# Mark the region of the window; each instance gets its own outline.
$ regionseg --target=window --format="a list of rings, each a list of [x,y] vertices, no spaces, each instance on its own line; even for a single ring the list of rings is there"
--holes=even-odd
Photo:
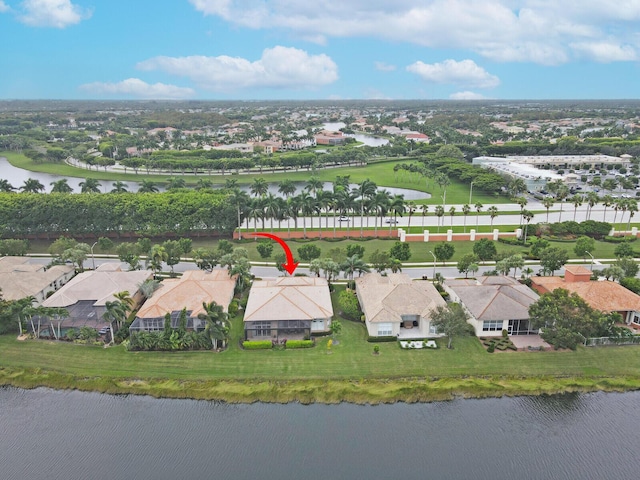
[[[266,322],[262,321],[264,322],[254,322],[255,337],[256,336],[271,336],[271,322]]]
[[[392,334],[392,324],[390,323],[381,323],[379,324],[378,325],[378,336],[391,336]]]
[[[503,326],[503,321],[499,321],[495,320],[493,321],[484,321],[482,331],[501,331]]]
[[[430,335],[434,335],[438,334],[438,330],[437,327],[431,324],[429,326],[429,333]]]

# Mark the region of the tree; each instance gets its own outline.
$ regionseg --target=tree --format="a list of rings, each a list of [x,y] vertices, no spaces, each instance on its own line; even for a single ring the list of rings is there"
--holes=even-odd
[[[117,181],[112,183],[113,188],[110,193],[124,193],[128,191],[127,185],[123,182],[121,181]]]
[[[477,263],[478,261],[478,256],[472,253],[470,254],[466,254],[462,256],[458,262],[457,266],[459,273],[464,273],[466,278],[468,278],[468,274],[472,269],[473,266],[477,272],[478,267]]]
[[[575,293],[569,293],[566,289],[558,288],[551,292],[543,294],[538,300],[529,307],[529,314],[533,328],[542,329],[542,338],[556,348],[569,348],[573,349],[586,338],[592,337],[607,336],[612,326],[607,316],[593,309],[579,296]]]
[[[160,273],[163,267],[163,263],[167,261],[168,257],[168,253],[164,247],[156,244],[151,249],[149,256],[149,269],[153,270],[156,275]]]
[[[552,275],[565,264],[568,260],[569,256],[567,251],[558,247],[549,247],[540,252],[540,263],[544,270]]]
[[[465,335],[469,330],[469,325],[467,321],[469,317],[460,304],[452,303],[445,306],[438,306],[431,315],[431,325],[436,327],[438,333],[446,335],[448,339],[447,348],[451,350],[453,337]]]
[[[125,306],[122,302],[117,300],[113,301],[107,301],[105,304],[105,311],[102,317],[110,324],[115,322],[119,330],[127,317],[127,310]]]
[[[534,217],[534,215],[531,211],[527,210],[523,210],[521,214],[524,221],[526,222],[524,235],[523,239],[523,243],[526,244],[527,237],[528,231],[528,227],[531,221]]]
[[[396,241],[391,248],[389,252],[390,257],[400,260],[402,262],[408,261],[411,257],[411,253],[410,244]]]
[[[493,223],[496,216],[497,218],[499,210],[498,209],[496,206],[492,206],[488,208],[487,211],[490,215],[491,225],[491,230],[493,230]]]
[[[184,252],[183,247],[179,241],[173,240],[166,240],[162,245],[166,254],[166,259],[164,260],[171,269],[170,275],[174,277],[174,266],[180,262],[181,256]]]
[[[261,258],[265,259],[270,257],[273,251],[274,245],[273,247],[273,242],[269,241],[262,240],[260,241],[259,241],[256,247],[258,252],[259,253]]]
[[[321,249],[317,246],[313,244],[307,244],[297,249],[298,254],[300,258],[305,261],[310,261],[314,259],[319,258],[321,254]]]
[[[360,275],[363,273],[368,273],[370,270],[364,261],[358,255],[354,255],[350,257],[347,257],[345,261],[341,264],[340,269],[344,272],[344,276],[350,280],[353,280],[354,274],[357,273]]]
[[[155,193],[159,192],[159,190],[154,181],[150,180],[142,180],[139,184],[138,194],[139,193]]]
[[[391,258],[388,252],[377,249],[369,256],[369,262],[372,268],[379,273],[383,273],[390,266]]]
[[[20,189],[23,193],[40,193],[45,190],[45,186],[40,182],[36,179],[26,179]]]
[[[204,332],[211,342],[213,348],[217,349],[219,340],[222,342],[222,348],[224,348],[229,338],[230,326],[228,316],[224,311],[222,306],[217,304],[215,301],[208,303],[202,303],[203,312],[198,314],[198,318],[206,323]]]
[[[346,246],[346,257],[350,257],[354,255],[358,255],[359,257],[364,258],[365,251],[365,247],[359,244],[355,243],[351,243]]]
[[[464,204],[462,208],[462,212],[464,216],[464,233],[466,233],[466,229],[467,217],[471,210],[471,208],[468,204]]]
[[[576,241],[574,248],[574,252],[577,256],[582,257],[584,261],[588,253],[592,252],[595,248],[595,241],[593,238],[585,236],[580,236]]]
[[[615,253],[616,258],[627,257],[632,257],[634,256],[634,252],[633,248],[631,244],[627,242],[624,242],[617,245],[614,250],[614,255]]]
[[[88,178],[78,184],[81,188],[81,193],[100,193],[100,189],[101,183],[97,180],[92,178]]]
[[[616,260],[615,266],[620,268],[623,272],[622,278],[634,277],[638,274],[639,269],[638,265],[634,259],[630,257],[623,257]]]
[[[73,191],[72,187],[68,184],[68,179],[64,178],[56,181],[50,182],[51,187],[52,185],[51,193],[72,193]]]
[[[4,179],[0,179],[0,192],[10,193],[15,191],[15,188],[8,180]]]
[[[549,223],[549,212],[550,208],[554,205],[554,200],[550,197],[545,197],[542,203],[546,210],[546,222]]]
[[[441,220],[444,215],[445,211],[443,206],[441,205],[437,205],[435,208],[435,213],[438,218],[438,234],[440,231],[440,226]]]
[[[70,261],[75,264],[80,271],[83,271],[83,264],[89,255],[92,248],[88,244],[84,243],[77,243],[76,245],[62,252],[61,257],[62,261]]]
[[[129,271],[138,270],[140,267],[139,263],[140,261],[140,254],[138,246],[136,244],[128,242],[124,242],[119,244],[116,248],[116,253],[120,261],[129,264]]]
[[[212,249],[198,248],[193,251],[193,260],[197,267],[201,270],[207,271],[211,271],[215,268],[218,263],[220,256],[219,251]]]
[[[540,238],[539,238],[532,242],[532,245],[530,251],[531,255],[535,258],[540,258],[540,254],[542,251],[550,246],[550,244],[548,240]]]
[[[434,254],[437,260],[443,262],[443,263],[447,261],[452,258],[455,252],[455,248],[451,243],[442,242],[434,247]]]
[[[473,252],[481,261],[485,261],[492,260],[497,255],[497,250],[494,242],[488,239],[481,239],[475,242],[473,248]]]

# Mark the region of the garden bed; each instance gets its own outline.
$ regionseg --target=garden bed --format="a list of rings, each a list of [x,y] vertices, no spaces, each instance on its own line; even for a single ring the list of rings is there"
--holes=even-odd
[[[481,344],[490,352],[492,343],[494,350],[503,351],[511,350],[513,351],[517,351],[517,347],[513,343],[508,337],[499,337],[479,337]]]

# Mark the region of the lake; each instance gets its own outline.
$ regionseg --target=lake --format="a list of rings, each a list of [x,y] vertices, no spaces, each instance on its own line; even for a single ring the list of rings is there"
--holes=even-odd
[[[175,478],[204,479],[447,479],[637,479],[640,462],[636,455],[640,417],[640,393],[607,394],[603,393],[454,401],[425,404],[398,404],[377,406],[274,404],[233,405],[206,401],[156,399],[140,396],[120,396],[44,389],[28,390],[0,387],[0,462],[3,479],[171,479]]]
[[[34,172],[16,167],[10,164],[5,157],[0,157],[0,179],[5,179],[18,190],[25,181],[31,178],[40,181],[45,187],[45,192],[50,192],[52,187],[50,183],[66,178],[70,187],[77,193],[81,190],[80,184],[85,179],[77,177],[68,177],[38,172]],[[417,200],[430,198],[432,196],[427,193],[409,189],[390,187],[383,187],[393,195],[400,194],[404,195],[405,200]],[[101,191],[105,193],[113,189],[113,181],[101,181]],[[123,182],[126,186],[128,191],[135,192],[139,189],[139,182]],[[269,185],[269,192],[277,196],[281,196],[278,190],[278,185],[274,183]],[[305,182],[295,182],[297,189],[296,195],[304,188]],[[326,190],[332,190],[332,184],[326,181],[323,188]],[[244,184],[239,187],[249,193],[250,185]],[[149,176],[140,174],[141,180],[145,179],[149,179],[153,180],[153,176]],[[158,185],[159,191],[164,191],[164,187]],[[264,177],[268,182],[269,174],[265,174]],[[356,186],[354,183],[351,188]],[[216,187],[222,187],[221,184]]]

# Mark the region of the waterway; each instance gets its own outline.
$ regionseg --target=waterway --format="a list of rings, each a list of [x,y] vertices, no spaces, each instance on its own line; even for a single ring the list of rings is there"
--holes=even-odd
[[[354,137],[356,141],[368,146],[375,147],[382,146],[388,144],[389,140],[385,138],[373,135],[358,133],[348,136]],[[346,124],[342,122],[333,122],[329,123],[324,123],[323,128],[330,131],[338,131],[346,126]]]
[[[74,177],[69,177],[38,172],[34,172],[16,167],[10,164],[6,158],[0,156],[0,179],[5,179],[18,190],[24,183],[28,179],[37,179],[45,188],[45,192],[50,192],[52,187],[51,183],[66,178],[68,185],[72,188],[74,193],[79,193],[81,189],[80,183],[84,181],[84,178]],[[380,187],[387,190],[393,195],[400,194],[404,195],[404,200],[417,200],[430,198],[430,194],[414,190],[408,189],[389,187]],[[113,181],[101,181],[100,184],[101,191],[105,193],[113,189]],[[129,192],[136,192],[141,185],[137,182],[123,182]],[[269,192],[277,196],[282,196],[278,191],[278,183],[271,183],[269,186]],[[297,189],[296,194],[301,192],[305,185],[305,182],[295,182]],[[332,186],[331,182],[325,182],[323,188],[326,190],[332,190]],[[249,193],[250,186],[244,183],[239,187]],[[154,178],[141,174],[141,179],[152,179]],[[159,191],[164,191],[164,187],[159,184],[158,187]],[[265,173],[264,178],[268,181],[270,176]],[[352,188],[358,186],[354,184],[349,186]],[[216,187],[222,187],[221,184]]]
[[[637,479],[640,466],[637,450],[640,421],[640,393],[600,393],[441,402],[426,404],[398,404],[377,406],[273,404],[234,405],[204,401],[156,399],[140,396],[120,396],[44,389],[26,390],[3,387],[0,391],[0,477],[4,479],[250,479],[486,479]]]

